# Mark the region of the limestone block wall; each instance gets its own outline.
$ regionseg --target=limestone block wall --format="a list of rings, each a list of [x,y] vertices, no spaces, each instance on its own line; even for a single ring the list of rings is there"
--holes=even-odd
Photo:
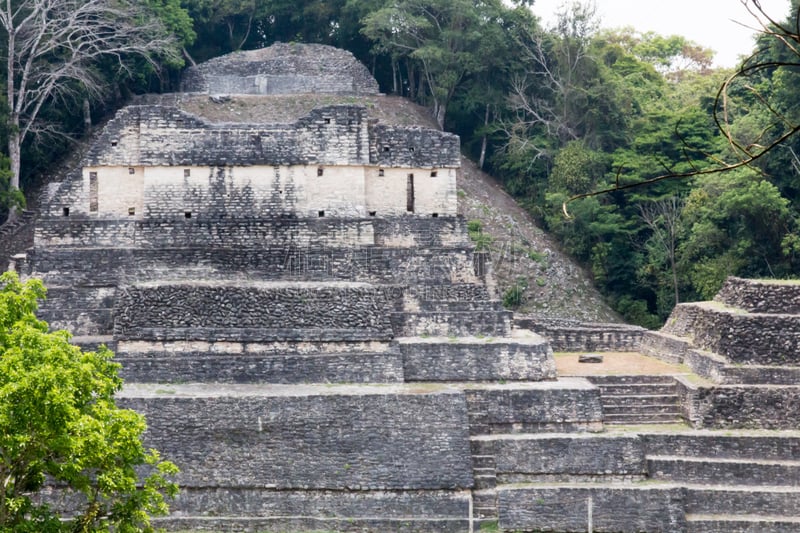
[[[514,323],[516,327],[531,330],[548,339],[554,351],[572,352],[581,351],[636,351],[639,347],[646,329],[624,324],[598,323],[586,323],[569,320],[554,319],[532,316],[515,316]]]
[[[684,380],[679,380],[680,385],[679,389],[685,418],[696,428],[726,429],[797,429],[800,418],[800,386],[749,385],[742,386],[732,385],[721,385],[713,387],[701,387]]]
[[[233,241],[230,247],[211,249],[199,239],[196,247],[176,240],[170,248],[74,248],[63,246],[32,250],[29,254],[25,273],[42,278],[47,286],[132,284],[165,276],[174,281],[204,279],[208,280],[245,279],[256,281],[284,280],[372,282],[409,285],[421,309],[425,307],[425,301],[452,301],[485,302],[489,297],[486,287],[475,275],[468,248],[432,248],[419,255],[408,248],[386,248],[370,246],[303,246],[290,241],[285,244],[262,242],[262,246],[250,246]]]
[[[792,314],[800,314],[800,283],[789,281],[761,280],[752,280],[733,277],[729,277],[714,299],[727,305],[755,313]]]
[[[576,532],[590,530],[608,532],[686,532],[686,521],[684,511],[684,490],[680,488],[639,487],[611,488],[575,488],[544,485],[540,486],[516,488],[512,486],[498,490],[499,525],[503,530],[516,531],[565,531]]]
[[[776,315],[740,312],[733,308],[726,308],[718,304],[710,303],[692,304],[693,343],[695,347],[717,353],[725,357],[733,363],[771,365],[800,365],[800,325],[793,315]]]
[[[252,124],[214,124],[173,107],[154,105],[130,105],[120,110],[99,136],[87,155],[85,166],[139,166],[177,165],[216,166],[237,165],[368,164],[368,132],[365,107],[353,105],[330,106],[317,108],[293,124],[256,125]],[[446,138],[455,136],[438,132],[432,132]]]
[[[133,216],[128,220],[111,219],[103,220],[72,218],[41,219],[35,230],[34,242],[37,248],[130,248],[153,249],[194,248],[241,249],[282,248],[290,251],[292,247],[311,248],[354,248],[373,245],[375,241],[373,226],[370,220],[324,218],[320,219],[299,219],[291,217],[282,217],[241,220],[199,220],[189,219],[167,220],[136,220]]]
[[[460,164],[458,136],[425,128],[367,125],[365,108],[353,105],[319,107],[293,124],[254,125],[242,124],[212,124],[171,106],[141,105],[123,108],[104,130],[90,150],[77,183],[69,185],[70,194],[61,194],[51,215],[89,215],[95,217],[171,218],[176,217],[259,217],[289,213],[304,217],[347,217],[415,215],[420,216],[453,216],[457,211],[456,169]]]
[[[644,444],[640,436],[635,434],[619,435],[575,433],[577,434],[564,434],[500,435],[473,437],[473,450],[476,455],[492,455],[495,459],[497,481],[503,484],[526,483],[589,482],[602,481],[637,481],[645,479],[647,472]]]
[[[122,288],[118,291],[115,314],[115,336],[120,340],[140,339],[177,340],[186,339],[247,341],[251,340],[312,339],[324,340],[353,339],[387,339],[393,337],[390,315],[402,298],[402,290],[389,287],[380,288],[364,284],[346,283],[313,284],[303,283],[164,283],[144,284]]]
[[[277,43],[269,47],[258,50],[236,52],[212,59],[199,65],[191,67],[184,73],[181,88],[183,92],[204,92],[214,94],[282,94],[305,93],[378,94],[379,89],[377,83],[364,65],[357,61],[350,52],[329,46],[316,44],[291,44]]]
[[[239,487],[246,488],[360,490],[434,490],[468,488],[473,485],[466,407],[463,394],[443,388],[432,392],[415,392],[407,387],[387,385],[350,390],[347,386],[216,386],[193,385],[133,385],[122,393],[119,403],[146,415],[148,422],[146,445],[154,447],[182,467],[177,481],[184,488]]]

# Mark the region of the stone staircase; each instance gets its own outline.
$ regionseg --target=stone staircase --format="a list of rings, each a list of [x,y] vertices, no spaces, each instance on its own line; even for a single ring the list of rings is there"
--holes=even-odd
[[[706,433],[654,434],[645,436],[649,479],[681,485],[685,490],[686,533],[708,533],[795,532],[800,530],[800,445],[800,434],[777,432],[726,434],[707,432]]]
[[[595,434],[565,433],[481,436],[472,438],[473,460],[497,486],[476,491],[473,496],[475,519],[490,520],[496,516],[500,530],[579,532],[602,531],[692,533],[714,533],[797,532],[800,521],[800,466],[798,451],[800,436],[797,432],[773,432],[667,431],[639,432],[613,431]]]
[[[682,422],[676,381],[670,376],[638,376],[596,376],[587,378],[600,389],[601,399],[605,424],[665,424]]]

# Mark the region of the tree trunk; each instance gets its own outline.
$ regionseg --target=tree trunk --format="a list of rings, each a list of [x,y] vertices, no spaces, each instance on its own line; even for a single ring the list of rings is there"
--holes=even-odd
[[[481,148],[479,162],[479,168],[483,170],[488,141],[488,134],[485,132],[488,126],[490,114],[490,106],[487,102],[485,110],[484,125],[484,132],[482,136],[481,144]]]
[[[9,119],[9,131],[8,148],[11,174],[10,185],[10,189],[20,189],[20,183],[21,154],[18,124],[18,120]],[[19,208],[15,205],[11,205],[9,210],[8,221],[15,221],[19,216]]]
[[[435,117],[440,129],[444,131],[444,124],[446,112],[446,108],[444,104],[440,103],[438,100],[434,100],[434,105]]]
[[[418,103],[417,100],[418,93],[416,85],[416,76],[412,65],[410,61],[406,61],[407,70],[408,78],[408,98]]]
[[[84,98],[83,103],[83,109],[84,131],[84,135],[90,135],[92,130],[92,124],[90,104],[88,98]]]

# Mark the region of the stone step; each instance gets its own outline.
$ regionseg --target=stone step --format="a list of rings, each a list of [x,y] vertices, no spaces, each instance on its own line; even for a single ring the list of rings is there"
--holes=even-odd
[[[707,458],[692,458],[676,456],[647,456],[647,467],[652,479],[686,483],[720,485],[718,484],[769,486],[775,485],[777,481],[786,486],[800,486],[800,461],[748,460]]]
[[[497,500],[497,493],[496,489],[486,489],[482,490],[472,490],[473,508],[489,509],[493,508],[496,516]]]
[[[646,416],[657,415],[672,415],[676,417],[680,415],[680,407],[675,403],[669,404],[635,405],[603,406],[603,410],[606,420],[609,416],[622,415],[626,414]]]
[[[783,431],[763,432],[739,432],[733,433],[717,431],[716,432],[654,433],[642,435],[646,442],[647,455],[678,456],[724,458],[747,460],[751,459],[762,460],[792,461],[800,457],[800,432]]]
[[[706,515],[713,514],[725,514],[732,515],[751,514],[775,516],[800,516],[800,488],[796,488],[777,486],[738,486],[734,487],[726,486],[711,487],[702,485],[688,485],[686,493],[686,512],[692,514]]]
[[[472,455],[473,465],[473,469],[486,468],[496,469],[496,461],[494,455]]]
[[[670,424],[683,423],[684,421],[678,414],[666,413],[660,413],[651,415],[645,414],[615,414],[609,415],[604,418],[604,423],[608,424],[621,425],[658,424]]]
[[[677,387],[673,384],[629,384],[607,385],[599,384],[598,386],[603,396],[613,397],[614,396],[632,396],[655,395],[668,395],[675,394]]]
[[[173,516],[153,518],[153,526],[170,531],[223,531],[227,532],[242,531],[304,531],[327,531],[348,532],[377,531],[441,533],[462,533],[470,529],[468,516],[453,518],[421,518],[412,516],[392,518],[354,517],[302,517],[290,516],[258,517],[236,516]]]
[[[757,515],[746,515],[686,514],[687,533],[797,533],[800,529],[800,517],[765,516]]]
[[[498,515],[497,506],[489,507],[483,507],[473,506],[473,518],[484,519],[497,519]]]
[[[497,487],[497,480],[496,475],[492,474],[488,475],[474,475],[474,488],[478,490],[493,489]]]
[[[679,396],[672,394],[659,395],[653,394],[651,395],[625,395],[613,396],[601,395],[601,400],[604,410],[609,407],[617,408],[632,407],[678,405]]]
[[[661,384],[672,385],[675,383],[673,377],[668,375],[624,375],[622,376],[595,376],[587,377],[589,380],[599,386],[630,385]]]

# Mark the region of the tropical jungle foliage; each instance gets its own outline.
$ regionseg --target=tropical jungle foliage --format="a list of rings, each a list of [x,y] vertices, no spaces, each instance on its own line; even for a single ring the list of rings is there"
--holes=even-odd
[[[764,32],[740,70],[712,69],[712,52],[684,38],[638,32],[635,28],[602,29],[591,2],[566,3],[553,26],[545,29],[527,7],[532,1],[472,0],[148,0],[143,4],[174,38],[170,45],[180,56],[166,50],[96,62],[93,67],[108,90],[89,94],[96,119],[136,92],[174,89],[182,63],[198,62],[234,50],[261,47],[276,41],[320,42],[348,49],[371,69],[385,92],[400,94],[428,106],[441,126],[461,135],[464,150],[497,178],[561,243],[564,249],[589,267],[599,288],[629,321],[658,327],[677,301],[710,297],[727,275],[796,277],[800,260],[800,136],[795,134],[800,120],[798,0],[792,0],[790,12],[767,16],[750,0],[754,24],[763,23]],[[65,140],[79,135],[83,128],[80,110],[48,99],[39,118],[58,124]],[[23,145],[22,188],[57,152],[50,143],[46,154],[33,139]],[[0,159],[0,201],[9,199],[7,162]]]

